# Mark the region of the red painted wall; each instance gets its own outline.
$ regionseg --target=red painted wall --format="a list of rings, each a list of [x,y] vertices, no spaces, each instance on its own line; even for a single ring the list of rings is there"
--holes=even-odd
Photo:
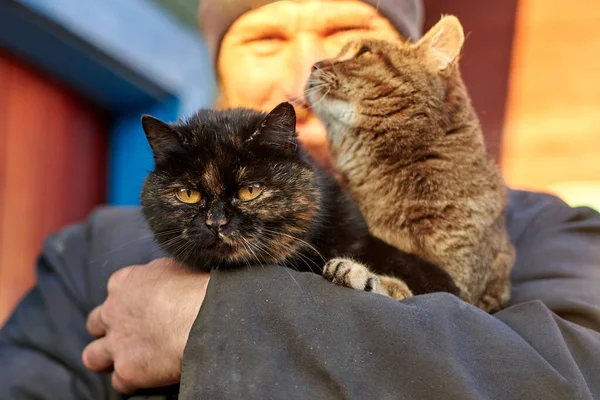
[[[97,204],[105,201],[107,142],[107,115],[91,104],[12,56],[0,52],[0,327],[16,303],[35,281],[34,263],[46,236],[67,224],[81,219]]]

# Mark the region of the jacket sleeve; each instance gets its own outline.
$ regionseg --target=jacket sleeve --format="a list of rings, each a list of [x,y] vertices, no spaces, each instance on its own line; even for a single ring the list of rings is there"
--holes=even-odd
[[[106,298],[106,282],[113,272],[124,266],[148,262],[152,244],[139,238],[150,237],[137,208],[98,208],[86,221],[69,227],[49,237],[37,262],[37,282],[34,288],[24,297],[0,332],[0,399],[20,400],[25,399],[122,399],[110,386],[110,374],[96,374],[86,369],[81,360],[81,354],[85,346],[93,339],[86,330],[86,320],[88,313]],[[135,398],[162,399],[166,397],[148,395]]]
[[[399,302],[374,294],[334,286],[317,275],[270,267],[214,272],[209,284],[207,296],[191,333],[185,353],[180,398],[263,399],[267,398],[424,399],[600,399],[600,215],[587,208],[572,209],[555,197],[520,192],[512,194],[509,222],[512,237],[517,247],[517,263],[512,278],[514,287],[510,306],[492,316],[447,294],[438,293],[419,296]]]
[[[85,303],[86,293],[81,278],[88,261],[87,225],[79,224],[70,227],[50,237],[46,242],[42,254],[37,261],[37,284],[20,303],[0,333],[0,399],[89,399],[110,398],[106,390],[110,383],[107,378],[86,370],[81,361],[81,351],[92,339],[85,329],[87,312]]]

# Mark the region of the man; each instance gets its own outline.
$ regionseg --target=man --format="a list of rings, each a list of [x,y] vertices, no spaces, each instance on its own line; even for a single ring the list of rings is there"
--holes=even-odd
[[[462,399],[477,398],[526,399],[580,399],[600,396],[600,215],[587,208],[572,209],[553,196],[512,191],[508,222],[518,253],[511,304],[501,312],[491,316],[447,294],[430,294],[399,302],[378,295],[336,287],[315,274],[301,273],[277,267],[193,275],[157,254],[137,209],[99,209],[84,223],[68,228],[49,239],[38,264],[38,283],[19,306],[0,335],[0,399],[36,398],[71,399],[117,398],[109,383],[123,393],[181,382],[180,398],[247,398]],[[327,163],[323,129],[303,101],[302,88],[313,63],[336,53],[342,42],[355,35],[415,38],[420,34],[421,5],[415,0],[268,1],[236,0],[203,0],[202,24],[217,67],[221,89],[220,106],[252,106],[268,109],[280,101],[292,100],[298,105],[298,133],[305,144],[323,163]],[[113,371],[112,377],[92,372]]]

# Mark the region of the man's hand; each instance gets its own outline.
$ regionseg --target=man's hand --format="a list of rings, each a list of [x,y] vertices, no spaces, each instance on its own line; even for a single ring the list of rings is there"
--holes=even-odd
[[[161,258],[146,265],[132,266],[116,271],[108,281],[108,297],[104,303],[93,310],[88,317],[87,330],[98,339],[89,344],[83,351],[82,358],[85,366],[92,371],[101,372],[113,371],[112,386],[121,393],[132,393],[138,389],[159,387],[179,383],[184,349],[191,329],[205,296],[210,274],[194,273],[183,268],[171,259]]]

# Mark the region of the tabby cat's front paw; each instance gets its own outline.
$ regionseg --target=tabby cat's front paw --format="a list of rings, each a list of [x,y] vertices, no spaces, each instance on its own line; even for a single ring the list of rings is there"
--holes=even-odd
[[[354,289],[373,292],[399,300],[414,296],[411,291],[404,282],[403,280],[391,277],[384,276],[380,276],[372,272],[365,266],[355,261],[345,258],[335,258],[326,263],[323,270],[323,277],[338,285]]]
[[[323,277],[329,280],[333,283],[337,285],[359,290],[370,291],[374,291],[378,292],[379,286],[379,277],[375,274],[371,272],[363,265],[350,259],[344,258],[334,258],[327,262],[323,270]]]

